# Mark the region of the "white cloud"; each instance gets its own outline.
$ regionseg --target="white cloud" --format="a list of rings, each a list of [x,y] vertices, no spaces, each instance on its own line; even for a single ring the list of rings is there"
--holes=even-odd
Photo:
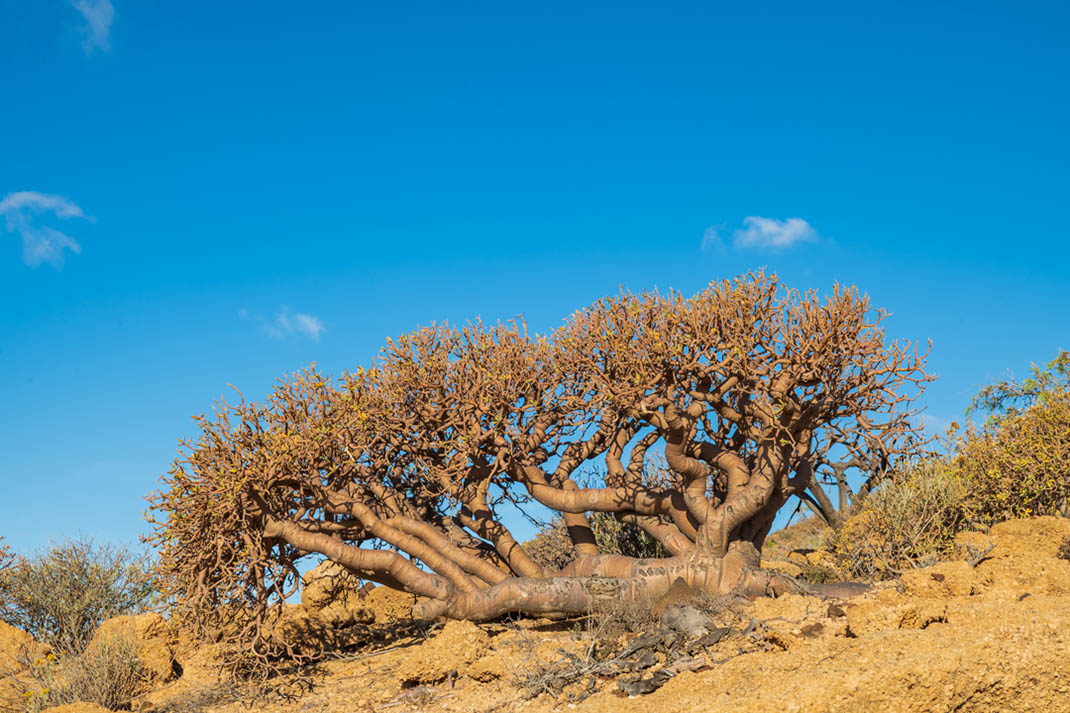
[[[780,250],[802,242],[815,242],[820,238],[815,229],[806,221],[800,218],[791,218],[784,220],[754,216],[749,216],[743,219],[743,228],[732,231],[731,242],[734,248],[751,248]],[[724,244],[720,235],[724,226],[711,226],[705,230],[702,242],[702,249],[723,248]]]
[[[932,435],[940,435],[944,433],[953,422],[953,419],[942,417],[927,413],[921,414],[921,423],[923,430]]]
[[[85,38],[83,42],[83,48],[88,56],[95,48],[106,52],[110,50],[110,31],[115,15],[114,8],[110,0],[72,0],[71,5],[82,15],[86,22],[86,26],[82,28]]]
[[[60,219],[82,218],[87,219],[80,207],[64,197],[30,191],[21,191],[6,195],[0,202],[0,216],[3,216],[6,230],[20,234],[23,247],[23,261],[32,267],[47,262],[57,269],[63,265],[65,249],[79,254],[82,248],[73,238],[51,227],[35,225],[35,220],[44,214],[51,214]]]
[[[252,314],[247,308],[241,308],[237,315],[242,319],[251,319],[259,323],[266,334],[273,338],[281,339],[296,334],[302,334],[314,340],[318,340],[320,336],[326,329],[322,321],[315,316],[305,313],[294,313],[288,308],[284,307],[272,321],[259,314]]]
[[[744,228],[733,233],[733,242],[736,247],[750,247],[779,249],[789,247],[800,242],[812,242],[818,239],[817,233],[805,220],[798,218],[790,218],[784,221],[756,216],[749,216],[744,219]]]
[[[701,246],[703,250],[709,250],[713,249],[720,250],[724,249],[724,244],[721,238],[721,232],[724,228],[724,224],[708,227],[704,232]]]

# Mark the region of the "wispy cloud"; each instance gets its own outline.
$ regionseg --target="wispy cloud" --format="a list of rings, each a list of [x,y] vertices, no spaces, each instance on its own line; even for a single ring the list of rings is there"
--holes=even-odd
[[[921,423],[922,427],[928,434],[935,435],[942,435],[954,421],[954,419],[946,418],[927,413],[921,414]]]
[[[257,322],[268,336],[279,339],[294,335],[304,335],[316,341],[326,329],[322,321],[318,318],[310,314],[298,312],[294,313],[290,308],[284,307],[276,315],[274,319],[269,319],[259,314],[253,314],[244,308],[239,311],[239,317]]]
[[[23,247],[23,261],[31,267],[47,262],[57,269],[64,263],[64,249],[79,254],[82,249],[76,240],[52,227],[35,224],[39,219],[50,214],[59,219],[87,218],[80,207],[64,197],[30,191],[21,191],[6,195],[0,202],[0,214],[3,218],[6,231],[20,234]]]
[[[784,220],[754,216],[749,216],[743,219],[743,227],[732,232],[730,238],[732,246],[738,249],[766,249],[777,250],[784,249],[803,242],[815,242],[820,238],[815,229],[806,221],[800,218],[791,218]],[[725,225],[707,227],[702,240],[702,248],[706,250],[724,248],[722,236],[725,230]]]
[[[82,15],[86,23],[82,30],[85,37],[83,45],[86,55],[91,54],[96,48],[106,52],[110,50],[110,30],[115,18],[114,8],[110,0],[72,0],[70,5]]]

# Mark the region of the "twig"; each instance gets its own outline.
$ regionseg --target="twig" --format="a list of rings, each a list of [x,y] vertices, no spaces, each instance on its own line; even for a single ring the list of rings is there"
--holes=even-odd
[[[996,544],[992,543],[984,550],[980,552],[976,552],[973,547],[968,548],[972,555],[967,561],[967,564],[972,568],[977,566],[981,562],[988,558],[988,554],[995,549]]]

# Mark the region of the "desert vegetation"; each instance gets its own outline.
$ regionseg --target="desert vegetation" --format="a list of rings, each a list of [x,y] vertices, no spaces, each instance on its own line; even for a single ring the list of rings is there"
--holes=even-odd
[[[1048,365],[1034,366],[1032,377],[1021,381],[1006,379],[980,389],[969,410],[986,417],[981,426],[952,424],[940,452],[923,453],[886,473],[881,483],[866,499],[850,503],[853,515],[828,528],[810,529],[809,539],[797,545],[826,551],[831,554],[819,576],[872,580],[898,577],[904,570],[925,566],[950,555],[956,533],[971,530],[986,530],[997,522],[1036,515],[1070,516],[1070,381],[1067,377],[1070,352],[1061,351]]]
[[[847,459],[874,478],[915,453],[921,442],[908,406],[930,380],[916,346],[885,339],[882,313],[854,289],[836,286],[826,299],[787,288],[774,277],[760,273],[712,284],[694,296],[626,293],[584,308],[549,336],[529,336],[522,323],[428,327],[390,341],[376,364],[344,375],[337,383],[311,369],[280,382],[266,403],[221,404],[214,418],[199,418],[202,434],[175,463],[152,501],[161,582],[182,621],[204,634],[220,636],[259,656],[270,655],[273,610],[298,587],[298,560],[310,555],[328,558],[358,577],[418,595],[417,617],[486,620],[508,613],[571,614],[587,612],[603,599],[653,601],[679,579],[700,591],[772,594],[796,589],[796,582],[759,568],[759,552],[781,506],[812,491],[814,472]],[[575,556],[559,570],[542,564],[512,535],[503,513],[535,504],[559,513]],[[663,548],[666,556],[652,558],[603,553],[590,523],[593,513],[639,528]],[[649,468],[654,452],[665,468]],[[579,486],[578,476],[599,481]]]
[[[844,624],[842,599],[867,590],[829,583],[919,587],[912,573],[952,561],[970,570],[994,555],[993,532],[1010,519],[1070,514],[1070,352],[1064,352],[1021,382],[1008,378],[980,390],[971,407],[983,423],[951,426],[938,444],[921,436],[912,402],[930,380],[917,347],[886,340],[881,313],[854,290],[837,287],[826,300],[787,289],[774,277],[757,274],[713,285],[694,296],[625,293],[579,312],[551,336],[528,336],[523,324],[434,326],[391,340],[376,364],[332,380],[310,368],[279,383],[266,403],[220,404],[150,497],[156,562],[131,549],[67,539],[33,555],[18,556],[0,542],[0,619],[29,635],[0,707],[27,713],[81,700],[124,711],[139,697],[182,672],[173,656],[175,642],[209,645],[222,678],[167,700],[159,710],[193,710],[290,689],[308,661],[416,645],[428,637],[490,645],[479,628],[442,630],[442,619],[490,622],[515,660],[505,675],[521,701],[542,696],[578,704],[611,683],[623,695],[649,694],[682,672],[706,670],[744,655],[778,650],[790,636],[857,635],[867,623]],[[381,622],[364,604],[365,581],[413,595]],[[752,603],[756,596],[785,596],[789,608],[815,594],[841,598],[792,618]],[[551,625],[572,633],[555,654],[546,655],[532,627]],[[768,537],[778,511],[806,504],[811,519]],[[546,518],[535,537],[521,543],[509,528],[521,515]],[[298,565],[327,559],[303,605],[286,604],[310,581]],[[145,659],[145,632],[151,629],[164,658]],[[406,664],[417,682],[438,682],[423,664]],[[952,567],[926,576],[925,582],[970,576]],[[1070,535],[1065,535],[1052,556],[1070,561]],[[130,617],[155,609],[171,617],[140,620]],[[451,695],[428,688],[427,702]]]
[[[27,557],[10,557],[11,564],[0,576],[0,619],[30,634],[60,656],[76,655],[83,652],[100,624],[109,618],[146,611],[152,604],[154,589],[148,557],[125,548],[104,544],[99,545],[87,538],[58,541],[44,551]]]
[[[139,659],[136,643],[126,632],[104,637],[99,635],[100,626],[107,621],[148,610],[154,603],[154,588],[147,555],[84,538],[57,541],[45,550],[22,558],[8,553],[6,567],[0,569],[0,620],[32,636],[33,644],[22,650],[4,653],[13,661],[0,661],[6,667],[15,666],[23,672],[20,676],[7,676],[7,682],[26,713],[75,702],[92,702],[114,710],[129,708],[132,697],[144,688],[150,678]]]

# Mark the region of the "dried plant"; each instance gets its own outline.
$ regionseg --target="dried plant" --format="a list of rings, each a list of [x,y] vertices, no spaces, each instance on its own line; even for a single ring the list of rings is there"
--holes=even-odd
[[[154,591],[147,558],[122,547],[99,545],[88,539],[66,539],[31,557],[17,559],[5,573],[0,574],[0,618],[32,635],[38,640],[47,644],[58,654],[65,656],[82,652],[100,623],[111,617],[142,612],[150,607]]]
[[[145,689],[149,678],[138,657],[136,643],[128,637],[114,637],[96,644],[79,654],[59,657],[51,654],[30,661],[25,675],[10,679],[21,692],[20,698],[26,713],[33,713],[50,708],[80,702],[95,703],[111,710],[129,710],[134,696]]]

